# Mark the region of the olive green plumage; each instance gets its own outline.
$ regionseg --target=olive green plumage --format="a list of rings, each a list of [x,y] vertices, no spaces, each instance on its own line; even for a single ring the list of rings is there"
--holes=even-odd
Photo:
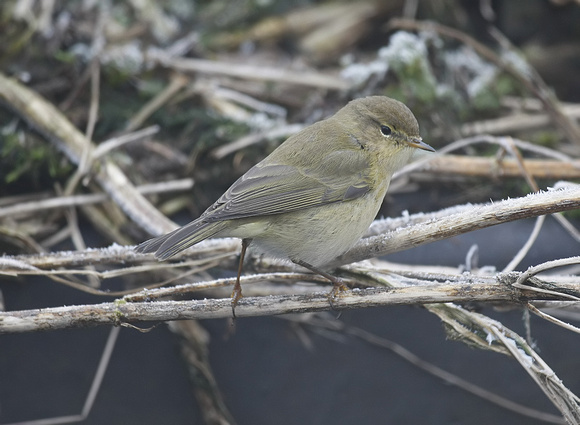
[[[418,124],[412,112],[402,103],[384,96],[373,96],[352,101],[333,116],[310,126],[289,138],[268,156],[245,173],[211,206],[196,220],[168,234],[145,242],[137,247],[137,252],[154,252],[157,258],[166,259],[209,237],[238,237],[269,254],[316,267],[323,266],[352,247],[363,234],[377,214],[393,174],[408,162],[416,148],[433,151],[430,146],[421,141]]]

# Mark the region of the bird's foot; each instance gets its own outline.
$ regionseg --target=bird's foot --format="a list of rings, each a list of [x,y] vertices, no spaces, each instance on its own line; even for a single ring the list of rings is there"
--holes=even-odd
[[[345,291],[349,289],[347,285],[339,278],[337,278],[333,276],[332,283],[333,283],[333,287],[331,291],[329,292],[328,296],[328,300],[332,309],[335,309],[334,302],[335,301],[337,296],[338,296]]]
[[[243,296],[242,294],[241,285],[237,284],[238,285],[234,285],[234,289],[231,295],[232,319],[236,319],[235,309],[239,301]]]

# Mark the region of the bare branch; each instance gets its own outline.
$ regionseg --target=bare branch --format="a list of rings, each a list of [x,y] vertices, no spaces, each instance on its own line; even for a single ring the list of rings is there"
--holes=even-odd
[[[407,227],[361,240],[356,246],[334,262],[338,264],[347,264],[368,258],[381,256],[451,237],[467,232],[509,222],[515,220],[580,208],[580,185],[575,185],[559,190],[552,190],[531,194],[521,198],[511,199],[484,205],[476,205],[455,210],[455,207],[447,210],[448,215],[413,226]]]
[[[345,309],[391,305],[480,301],[491,302],[523,303],[533,300],[566,300],[566,295],[559,296],[514,288],[505,282],[517,280],[518,274],[504,275],[503,281],[495,281],[495,278],[484,278],[484,283],[477,283],[477,276],[470,276],[452,284],[433,283],[421,286],[407,286],[392,288],[357,289],[344,292],[330,301],[328,292],[317,292],[308,294],[243,298],[236,307],[236,317],[260,316]],[[231,318],[231,299],[205,299],[201,300],[140,302],[128,302],[123,300],[93,305],[70,306],[21,311],[0,312],[0,333],[15,333],[92,326],[107,324],[112,325],[134,324],[149,321],[159,321],[192,319]],[[580,286],[576,283],[560,286],[580,292]],[[386,280],[392,280],[393,276],[389,275]]]
[[[34,128],[50,140],[55,142],[73,163],[80,164],[84,153],[89,145],[91,159],[94,145],[52,104],[31,90],[15,81],[0,74],[0,100],[6,103]],[[171,230],[176,227],[172,222],[155,208],[141,195],[137,192],[132,184],[118,166],[107,158],[102,160],[95,175],[96,179],[104,190],[121,208],[129,216],[142,227],[149,230],[153,234],[160,234]]]
[[[93,194],[66,196],[58,196],[43,200],[24,202],[4,207],[0,207],[0,218],[13,215],[19,215],[29,213],[37,213],[42,210],[92,204],[106,201],[111,199],[106,194],[100,193]],[[191,189],[193,183],[193,179],[183,179],[173,181],[142,185],[136,188],[140,194],[165,193],[175,191],[181,191]]]
[[[416,168],[413,172],[427,173],[432,177],[438,177],[445,175],[482,176],[488,177],[492,176],[503,177],[517,177],[521,176],[521,172],[515,159],[509,158],[505,158],[500,160],[493,158],[453,155],[442,155],[434,158],[422,165]],[[575,160],[567,162],[554,160],[536,159],[524,159],[523,164],[530,174],[537,178],[543,178],[563,180],[580,178],[580,160]]]
[[[278,68],[237,63],[233,64],[231,63],[201,59],[173,57],[158,49],[149,51],[148,58],[155,60],[165,66],[181,72],[197,72],[215,75],[219,74],[228,76],[253,80],[278,82],[299,85],[338,90],[345,90],[349,88],[349,84],[341,78],[327,73],[297,71],[293,71],[286,68]]]

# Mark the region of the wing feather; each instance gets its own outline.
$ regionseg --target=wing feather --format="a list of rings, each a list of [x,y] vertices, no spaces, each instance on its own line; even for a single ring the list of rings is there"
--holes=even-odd
[[[306,169],[292,165],[283,165],[276,163],[262,162],[252,168],[232,185],[200,218],[208,222],[277,214],[315,207],[330,203],[360,198],[371,190],[371,180],[368,174],[369,164],[362,152],[350,149],[333,152],[313,167]]]

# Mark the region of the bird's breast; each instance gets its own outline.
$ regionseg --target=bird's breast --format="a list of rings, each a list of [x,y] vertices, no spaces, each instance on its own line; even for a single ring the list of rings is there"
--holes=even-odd
[[[256,246],[261,251],[271,255],[296,261],[301,260],[318,267],[322,267],[352,247],[364,234],[376,216],[380,207],[386,191],[386,184],[360,198],[346,202],[338,202],[318,207],[301,210],[268,217],[268,224],[263,232],[253,236],[252,246]]]

